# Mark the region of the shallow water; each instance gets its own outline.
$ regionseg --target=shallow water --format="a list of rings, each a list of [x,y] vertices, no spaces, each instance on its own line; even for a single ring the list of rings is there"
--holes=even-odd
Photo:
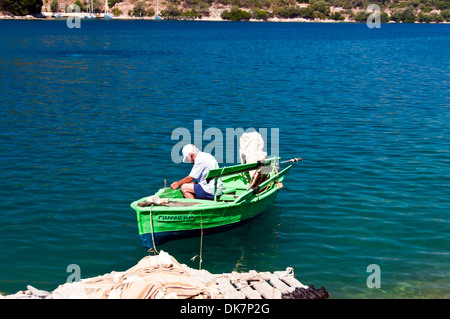
[[[8,294],[25,289],[27,284],[49,291],[66,281],[68,264],[79,264],[82,278],[128,269],[147,253],[140,247],[135,216],[128,204],[163,187],[164,178],[170,183],[187,175],[190,164],[173,164],[170,152],[178,141],[170,138],[175,128],[185,128],[194,134],[194,120],[202,120],[202,130],[217,128],[226,135],[226,128],[266,128],[279,130],[279,153],[284,159],[301,156],[304,160],[291,170],[272,210],[250,224],[225,233],[203,238],[203,268],[215,273],[248,270],[274,271],[294,267],[298,279],[308,285],[325,286],[333,298],[448,298],[450,289],[449,226],[450,135],[449,71],[449,25],[383,24],[381,29],[368,29],[365,24],[239,23],[162,21],[82,21],[82,29],[68,29],[64,21],[0,21],[0,168],[0,291]],[[165,244],[160,247],[191,267],[197,267],[200,239],[194,238]],[[371,263],[381,267],[381,288],[369,289],[366,283]],[[203,136],[203,148],[212,142]]]

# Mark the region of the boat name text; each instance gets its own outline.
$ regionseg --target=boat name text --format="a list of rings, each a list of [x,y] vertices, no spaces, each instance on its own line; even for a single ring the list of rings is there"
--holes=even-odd
[[[161,215],[157,217],[157,220],[160,222],[169,222],[188,221],[192,221],[196,218],[192,215]]]

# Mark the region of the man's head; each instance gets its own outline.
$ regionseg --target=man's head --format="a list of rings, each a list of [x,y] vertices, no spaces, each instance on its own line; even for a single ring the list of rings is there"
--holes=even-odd
[[[182,150],[183,158],[183,162],[188,162],[193,163],[195,162],[195,158],[197,154],[200,151],[192,144],[188,144],[184,146]]]

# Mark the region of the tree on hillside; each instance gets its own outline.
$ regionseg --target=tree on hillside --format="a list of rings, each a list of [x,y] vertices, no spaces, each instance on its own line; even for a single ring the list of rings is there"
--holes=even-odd
[[[79,7],[81,12],[85,12],[88,11],[86,4],[87,3],[83,1],[82,3],[80,0],[77,0],[73,3]]]
[[[224,10],[221,14],[221,18],[225,20],[240,21],[244,20],[245,21],[250,19],[252,15],[248,12],[243,10],[240,10],[238,6],[233,6],[230,11],[226,10]]]
[[[0,8],[13,14],[13,15],[22,16],[30,14],[36,14],[41,13],[41,9],[43,5],[42,0],[21,0],[17,1],[9,0],[0,0]]]
[[[108,0],[108,7],[110,8],[114,7],[115,4],[123,1],[121,0]]]
[[[50,5],[50,10],[52,13],[56,13],[58,10],[58,2],[57,0],[53,0]]]

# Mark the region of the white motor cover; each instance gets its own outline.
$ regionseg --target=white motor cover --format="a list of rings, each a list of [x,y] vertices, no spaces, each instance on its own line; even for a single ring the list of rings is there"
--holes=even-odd
[[[257,132],[251,132],[249,133],[243,133],[240,139],[240,154],[241,164],[257,162],[258,161],[267,158],[267,154],[264,150],[264,141],[261,135]]]

